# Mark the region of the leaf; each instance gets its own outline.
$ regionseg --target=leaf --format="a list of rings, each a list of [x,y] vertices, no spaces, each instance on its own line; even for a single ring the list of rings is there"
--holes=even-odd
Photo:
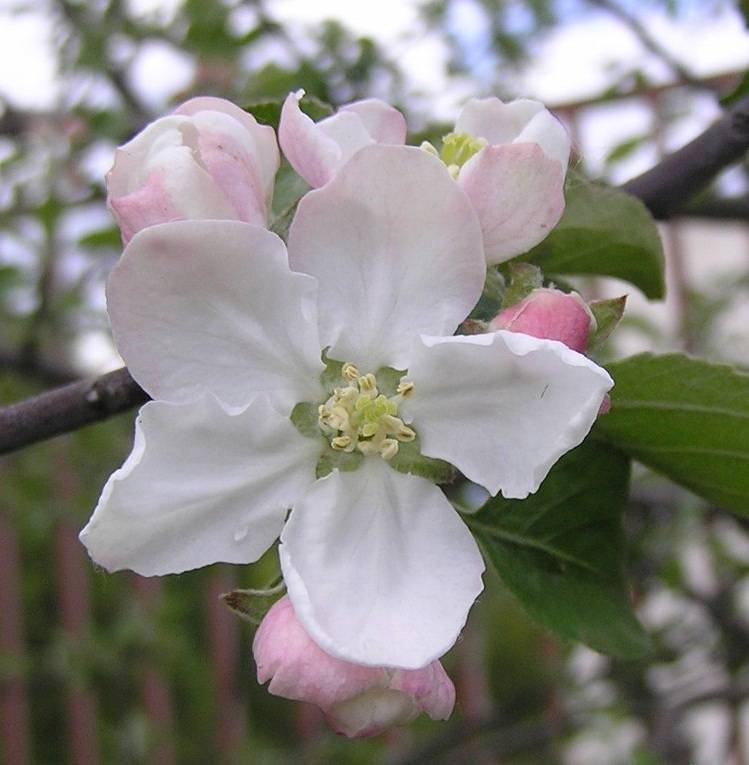
[[[90,232],[78,238],[78,244],[83,247],[92,248],[103,248],[121,250],[123,246],[119,229],[115,226],[109,226],[107,227]]]
[[[720,98],[720,103],[722,107],[726,108],[731,106],[745,97],[749,95],[749,69],[743,73],[740,79],[732,90]]]
[[[613,276],[632,283],[651,299],[660,299],[665,295],[663,249],[656,226],[649,212],[639,200],[624,192],[589,182],[571,171],[568,175],[566,194],[566,209],[559,223],[544,241],[523,258],[538,264],[546,274],[583,274]]]
[[[487,269],[484,287],[480,298],[477,304],[472,311],[469,318],[478,321],[491,321],[501,308],[506,289],[504,277],[496,267],[491,266]]]
[[[244,106],[243,110],[254,116],[259,123],[272,126],[274,130],[278,129],[284,99],[275,99],[266,101],[250,103]],[[318,121],[333,114],[333,106],[313,96],[305,95],[299,102],[301,110],[314,121]]]
[[[626,305],[627,295],[617,298],[595,301],[591,301],[588,305],[596,320],[596,330],[590,337],[588,343],[588,351],[601,345],[605,342],[622,319]]]
[[[737,512],[749,514],[749,376],[726,365],[713,364],[680,354],[658,355],[643,353],[610,365],[609,370],[616,383],[611,392],[612,410],[596,424],[596,434],[640,461],[709,500]]]
[[[278,585],[265,589],[236,589],[219,596],[230,610],[244,620],[258,626],[272,606],[283,594],[285,590],[285,584],[281,581]]]
[[[490,499],[477,514],[463,517],[505,583],[532,616],[545,626],[565,638],[581,641],[600,651],[623,657],[637,657],[648,649],[648,638],[630,609],[623,574],[623,539],[621,515],[626,500],[629,475],[629,461],[621,452],[588,441],[563,457],[552,470],[537,493],[524,500]]]

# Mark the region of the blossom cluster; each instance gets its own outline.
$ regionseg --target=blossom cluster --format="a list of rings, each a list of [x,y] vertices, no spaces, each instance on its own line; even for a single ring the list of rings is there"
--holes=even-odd
[[[108,182],[108,200],[127,245],[107,284],[108,309],[115,341],[133,376],[153,399],[138,414],[133,452],[108,481],[81,538],[95,562],[109,570],[131,569],[145,576],[176,573],[217,562],[254,563],[280,537],[278,556],[288,595],[274,605],[258,631],[254,647],[259,679],[274,693],[319,704],[335,729],[349,736],[370,735],[424,711],[437,720],[450,716],[455,692],[438,660],[453,646],[483,585],[484,562],[472,535],[440,488],[396,458],[407,446],[423,458],[443,460],[492,494],[521,499],[536,490],[559,457],[584,440],[613,381],[583,354],[593,317],[580,298],[545,288],[501,312],[484,333],[454,335],[481,297],[488,265],[500,264],[541,242],[564,209],[563,183],[571,144],[562,126],[535,101],[471,100],[440,147],[406,145],[406,121],[395,108],[373,99],[352,103],[316,123],[301,110],[299,92],[285,99],[277,138],[289,164],[312,187],[299,201],[285,242],[269,229],[274,182],[281,160],[275,132],[227,100],[195,98],[150,125],[118,151]]]

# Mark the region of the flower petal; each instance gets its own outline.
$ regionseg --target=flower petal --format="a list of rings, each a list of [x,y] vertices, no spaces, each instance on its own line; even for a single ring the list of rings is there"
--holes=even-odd
[[[135,448],[122,467],[110,476],[89,524],[81,531],[81,539],[95,562],[110,571],[129,568],[145,576],[176,573],[217,562],[248,563],[258,559],[276,538],[283,525],[287,509],[313,481],[320,446],[312,439],[303,438],[289,421],[277,413],[266,398],[259,397],[243,410],[231,413],[212,397],[206,396],[189,404],[149,403],[142,408],[136,422]]]
[[[470,99],[464,106],[455,124],[455,133],[467,133],[475,137],[485,138],[490,145],[506,144],[514,141],[528,122],[537,114],[546,109],[539,101],[527,99],[518,99],[505,104],[495,96],[482,99]]]
[[[433,484],[419,477],[397,473],[378,457],[367,457],[355,472],[334,472],[317,482],[294,507],[281,538],[279,556],[294,611],[308,633],[323,650],[337,658],[369,666],[390,666],[411,669],[421,668],[445,653],[454,643],[465,622],[470,607],[482,588],[481,576],[484,565],[474,539],[441,491]]]
[[[376,99],[363,99],[341,107],[340,112],[353,112],[361,119],[369,135],[377,143],[401,145],[405,143],[407,132],[407,127],[405,119],[402,113],[382,100]]]
[[[420,333],[450,334],[474,307],[481,293],[485,276],[485,265],[479,225],[471,205],[437,158],[417,148],[376,145],[360,150],[324,188],[308,193],[300,202],[289,234],[289,257],[293,269],[314,275],[319,281],[321,339],[333,358],[358,363],[363,370],[372,371],[384,365],[405,368],[411,343]]]
[[[235,221],[183,221],[150,227],[136,234],[111,274],[107,289],[108,309],[117,345],[134,377],[153,398],[180,402],[209,390],[229,405],[245,405],[256,393],[266,393],[277,407],[287,411],[300,401],[315,401],[323,396],[318,378],[323,368],[316,326],[314,279],[290,272],[282,240],[264,229]]]
[[[557,160],[560,164],[564,173],[566,173],[571,149],[571,142],[570,137],[563,125],[556,117],[547,110],[543,110],[534,115],[515,140],[514,143],[537,143],[549,158]]]
[[[565,203],[563,191],[564,175],[558,162],[548,157],[538,145],[529,143],[485,147],[461,168],[458,182],[473,204],[482,227],[486,257],[489,264],[499,263],[527,251],[545,238],[560,219]]]
[[[208,128],[213,127],[217,131],[224,130],[242,144],[257,168],[261,189],[269,204],[275,176],[280,164],[280,156],[274,130],[269,126],[259,124],[253,116],[226,99],[210,97],[198,97],[188,100],[175,110],[175,114],[193,115],[198,118],[197,124]],[[238,131],[230,123],[217,117],[216,114],[228,116],[242,127],[244,131]]]
[[[582,355],[553,340],[543,340],[519,333],[500,331],[483,335],[444,337],[424,337],[415,345],[407,377],[414,382],[414,391],[401,405],[402,414],[419,434],[423,454],[448,460],[470,479],[482,485],[494,496],[500,490],[505,497],[521,499],[536,491],[552,466],[562,455],[582,441],[591,428],[605,394],[614,385],[607,372]]]
[[[327,183],[333,175],[340,162],[341,150],[334,139],[318,128],[314,121],[301,110],[299,103],[305,91],[297,91],[288,95],[283,104],[279,128],[279,142],[285,156],[296,172],[313,187],[320,187]]]

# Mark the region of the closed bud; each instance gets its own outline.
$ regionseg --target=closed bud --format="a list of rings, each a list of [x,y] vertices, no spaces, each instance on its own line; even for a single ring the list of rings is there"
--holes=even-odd
[[[318,647],[307,634],[296,617],[287,595],[275,603],[262,622],[256,634],[253,647],[259,683],[270,682],[267,690],[274,695],[315,704],[323,710],[330,725],[336,732],[351,738],[358,738],[376,735],[394,726],[406,724],[423,712],[433,719],[447,720],[452,711],[455,699],[455,688],[438,660],[421,669],[413,670],[361,666],[335,658]]]
[[[279,153],[273,129],[258,124],[254,118],[235,105],[223,99],[205,97],[190,100],[180,106],[175,112],[152,123],[116,152],[114,165],[107,176],[108,203],[121,229],[125,244],[141,229],[156,224],[183,219],[228,219],[266,226],[274,179],[279,163]]]
[[[591,330],[595,329],[595,320],[589,308],[577,293],[567,293],[551,288],[536,288],[520,302],[501,311],[491,322],[489,326],[491,331],[504,330],[522,333],[539,338],[556,340],[581,353],[585,351]]]

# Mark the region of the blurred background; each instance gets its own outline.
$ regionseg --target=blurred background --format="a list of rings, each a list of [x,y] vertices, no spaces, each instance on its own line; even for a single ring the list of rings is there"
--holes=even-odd
[[[76,539],[106,478],[131,449],[132,413],[25,450],[0,462],[0,761],[9,765],[272,763],[547,765],[745,765],[749,758],[749,524],[644,470],[637,470],[625,523],[629,544],[628,568],[639,615],[654,637],[654,652],[642,662],[614,661],[584,647],[560,642],[534,625],[492,574],[461,640],[445,660],[459,693],[450,723],[419,722],[371,741],[347,742],[329,732],[315,709],[271,697],[255,683],[250,626],[237,621],[216,598],[234,586],[263,586],[276,570],[272,554],[251,568],[218,566],[158,581],[96,571]],[[486,95],[540,97],[566,123],[574,139],[575,162],[589,175],[618,185],[703,131],[721,112],[720,99],[740,85],[749,63],[749,34],[739,3],[704,0],[380,0],[376,3],[340,0],[90,0],[0,0],[0,403],[8,403],[54,385],[118,367],[104,312],[103,282],[121,250],[119,236],[105,207],[103,180],[116,148],[150,120],[194,94],[214,94],[242,103],[280,97],[299,86],[333,105],[376,95],[402,108],[414,133],[447,133],[466,97]],[[711,359],[749,367],[749,168],[743,163],[726,171],[689,214],[662,227],[668,253],[668,298],[651,304],[631,286],[605,278],[576,281],[586,298],[629,294],[629,313],[600,357],[605,360],[644,350],[686,350]]]

